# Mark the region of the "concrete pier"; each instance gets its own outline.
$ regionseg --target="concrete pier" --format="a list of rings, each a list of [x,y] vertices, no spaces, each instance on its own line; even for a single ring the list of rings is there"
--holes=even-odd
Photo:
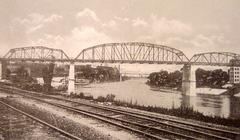
[[[68,89],[68,93],[70,96],[70,94],[75,92],[75,67],[74,63],[71,63],[70,65],[69,72],[69,76]]]
[[[184,95],[182,96],[181,107],[188,108],[197,108],[197,97],[193,96]]]
[[[119,74],[120,78],[119,76],[120,80],[119,80],[121,83],[122,79],[121,66],[120,65],[118,66]]]
[[[226,117],[226,118],[230,117],[231,113],[231,102],[230,97],[223,97],[222,100],[221,112],[221,116]]]
[[[25,69],[27,72],[30,77],[31,75],[31,68],[25,68]]]
[[[5,79],[6,77],[6,76],[7,62],[2,60],[1,62],[0,60],[0,79]]]
[[[3,75],[2,66],[2,62],[0,60],[0,79],[3,79]]]
[[[191,65],[185,64],[183,68],[183,73],[182,86],[182,90],[183,94],[190,96],[196,96],[196,76],[195,71],[196,71]]]

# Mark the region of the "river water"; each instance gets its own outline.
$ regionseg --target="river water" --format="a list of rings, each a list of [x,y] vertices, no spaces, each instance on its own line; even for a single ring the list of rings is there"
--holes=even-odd
[[[139,105],[164,107],[165,108],[177,108],[183,106],[193,107],[194,110],[201,112],[206,115],[213,116],[219,116],[227,118],[240,118],[240,97],[231,97],[224,95],[214,95],[198,94],[192,97],[182,95],[181,92],[173,91],[160,91],[152,90],[151,87],[146,84],[147,78],[140,78],[138,79],[132,79],[121,82],[101,83],[92,84],[84,86],[79,86],[81,85],[76,86],[76,93],[85,92],[83,93],[91,94],[95,99],[99,96],[105,96],[108,94],[113,94],[116,96],[115,99],[123,101],[126,101],[139,104]]]

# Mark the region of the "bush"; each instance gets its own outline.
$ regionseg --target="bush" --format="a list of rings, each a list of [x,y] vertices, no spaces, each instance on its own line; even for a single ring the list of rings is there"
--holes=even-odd
[[[85,96],[84,99],[89,100],[93,100],[94,99],[92,95],[88,95],[90,96]]]
[[[80,97],[78,98],[83,98],[84,97],[84,93],[82,91],[78,96]]]
[[[96,101],[101,102],[105,102],[106,100],[106,98],[102,96],[98,96],[96,100]]]
[[[107,94],[106,99],[107,102],[113,102],[115,98],[115,95],[113,94]]]

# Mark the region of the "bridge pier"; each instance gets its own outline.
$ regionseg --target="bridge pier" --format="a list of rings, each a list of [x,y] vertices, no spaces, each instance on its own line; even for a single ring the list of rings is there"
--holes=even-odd
[[[122,82],[122,76],[120,64],[119,64],[118,68],[119,72],[119,81]]]
[[[196,109],[197,107],[197,97],[193,96],[184,95],[182,96],[181,107],[186,108],[191,108]]]
[[[183,67],[183,71],[182,86],[182,90],[183,94],[190,96],[196,96],[196,77],[195,70],[191,65],[187,64],[186,63]]]
[[[70,63],[69,72],[68,88],[68,93],[70,96],[70,94],[75,92],[75,64],[74,63]]]
[[[31,75],[31,68],[28,67],[26,68],[25,69],[30,77]]]
[[[230,97],[225,97],[227,96],[224,97],[223,95],[222,100],[221,115],[222,116],[227,118],[230,117],[231,113],[231,102]]]
[[[6,77],[6,73],[7,65],[6,61],[0,61],[0,79],[5,79]]]
[[[2,61],[0,61],[0,79],[3,79],[3,75],[2,66]]]

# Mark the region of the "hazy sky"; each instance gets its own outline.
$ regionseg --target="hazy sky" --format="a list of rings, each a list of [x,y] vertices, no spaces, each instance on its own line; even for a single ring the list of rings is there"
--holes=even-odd
[[[195,53],[214,51],[226,51],[235,52],[240,54],[240,0],[1,0],[0,3],[0,56],[2,56],[11,48],[39,45],[49,47],[62,49],[71,57],[75,57],[84,48],[103,43],[137,41],[154,43],[167,45],[182,50],[189,58]]]

